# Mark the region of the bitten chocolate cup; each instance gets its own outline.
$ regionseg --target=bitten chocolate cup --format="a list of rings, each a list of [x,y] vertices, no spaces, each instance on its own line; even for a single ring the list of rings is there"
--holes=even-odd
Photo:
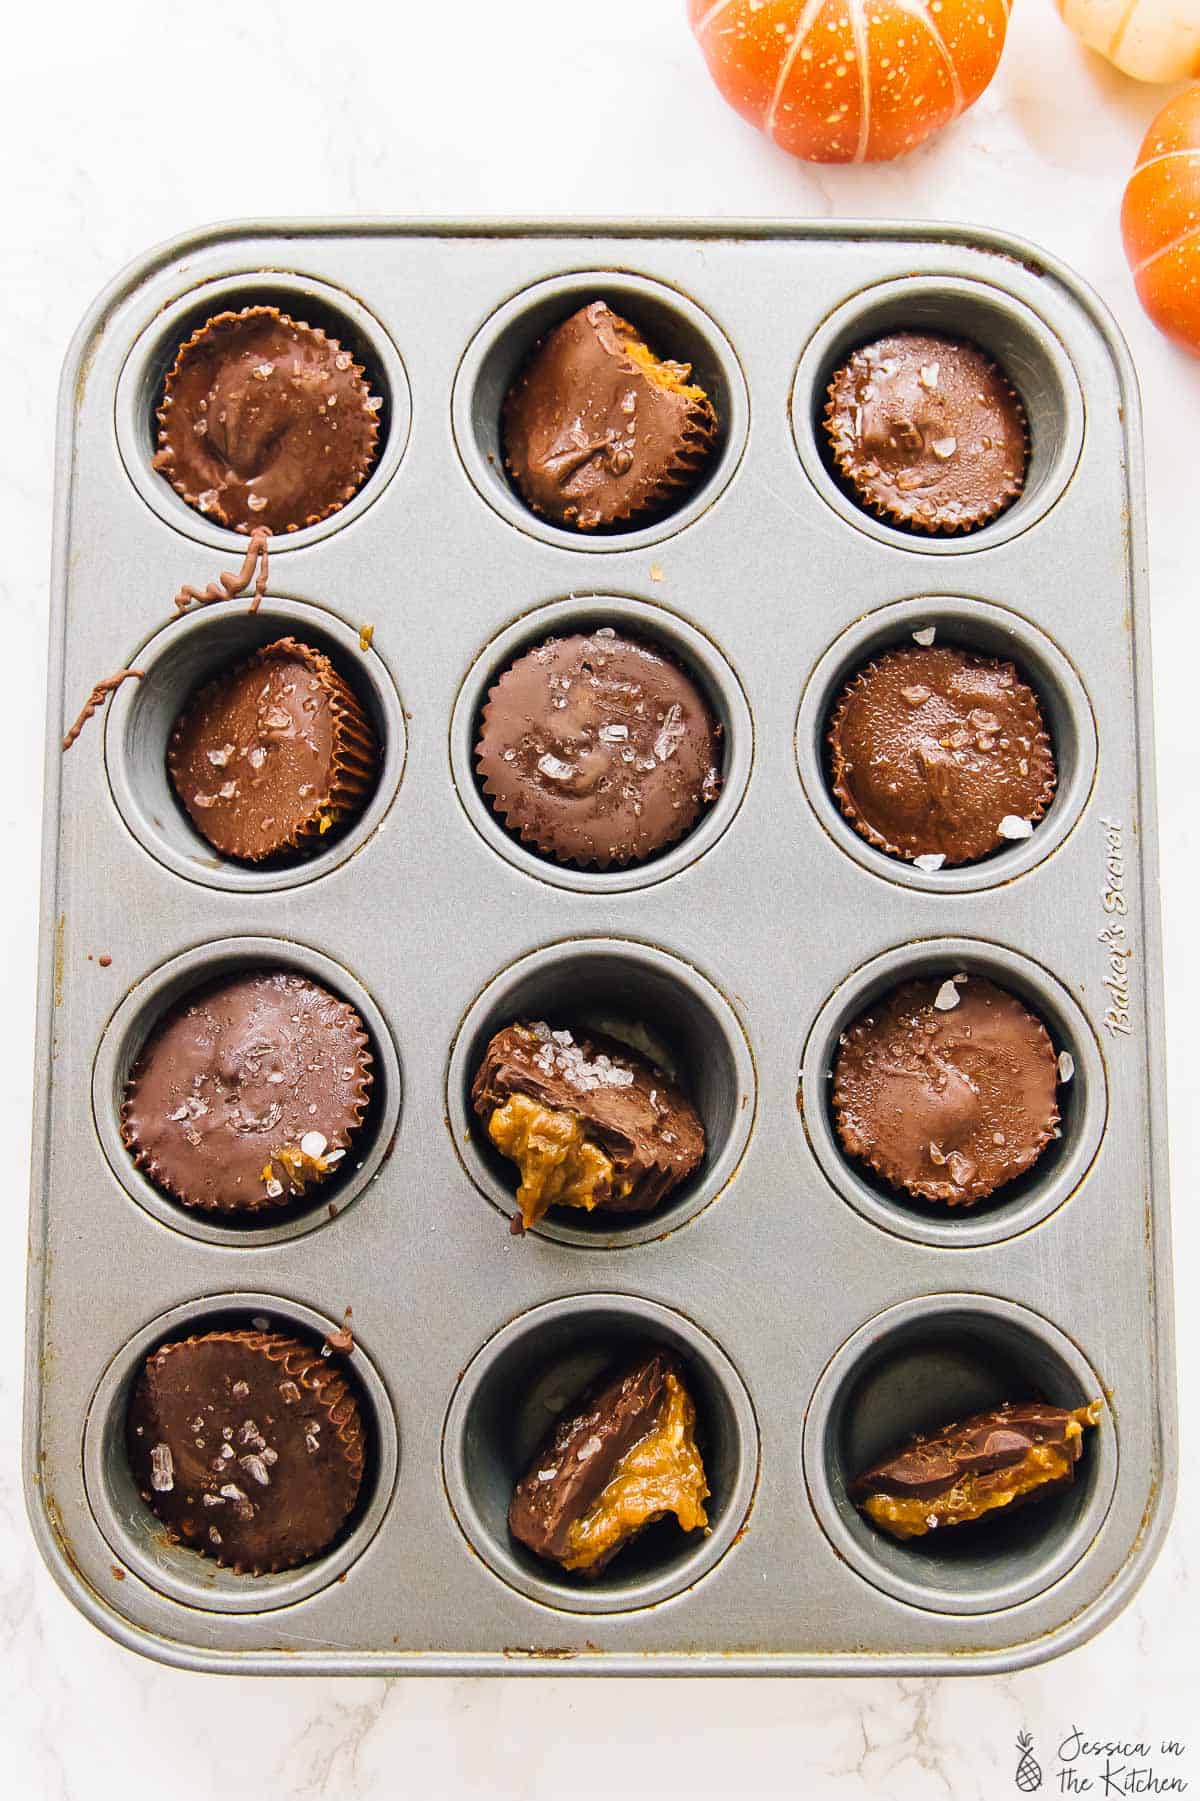
[[[620,1039],[536,1020],[505,1026],[491,1038],[471,1084],[471,1104],[494,1146],[515,1163],[521,1177],[512,1229],[527,1229],[552,1208],[578,1209],[616,1216],[653,1212],[700,1165],[705,1153],[704,1125],[686,1093],[657,1061]]]
[[[152,466],[192,508],[224,527],[246,534],[260,526],[277,536],[318,524],[353,499],[376,459],[381,397],[371,393],[353,353],[320,329],[267,304],[211,315],[180,344],[166,377],[158,410],[158,447]]]
[[[549,277],[516,294],[487,319],[469,344],[455,377],[451,409],[455,440],[470,479],[483,499],[519,531],[578,552],[622,551],[654,544],[684,528],[711,506],[734,475],[746,444],[750,412],[746,383],[735,352],[713,319],[689,298],[668,284],[610,268]],[[630,325],[659,358],[691,369],[686,384],[701,389],[715,414],[711,451],[697,467],[690,457],[685,479],[660,494],[658,508],[583,529],[549,514],[532,511],[506,468],[505,404],[539,347],[565,323],[597,302]],[[629,421],[620,405],[629,384],[617,394],[613,434]],[[633,478],[633,464],[616,486],[627,486]]]
[[[618,1214],[607,1209],[554,1208],[530,1228],[531,1235],[582,1248],[624,1248],[661,1238],[694,1217],[727,1187],[740,1163],[753,1129],[756,1101],[755,1066],[746,1035],[728,1001],[701,972],[654,946],[626,939],[582,938],[536,950],[499,973],[471,1004],[455,1038],[447,1069],[446,1114],[452,1142],[473,1184],[511,1221],[517,1210],[518,1171],[492,1142],[472,1103],[472,1089],[493,1037],[517,1021],[571,1019],[577,1028],[614,1038],[667,1071],[699,1117],[704,1133],[704,1157],[647,1212]]]
[[[448,1499],[458,1525],[475,1551],[500,1579],[530,1599],[570,1613],[609,1614],[645,1607],[680,1594],[711,1571],[732,1548],[750,1507],[758,1480],[759,1438],[753,1403],[734,1364],[708,1334],[678,1313],[655,1302],[625,1294],[595,1293],[554,1299],[516,1317],[489,1338],[466,1367],[450,1401],[443,1430],[442,1461]],[[591,1579],[564,1570],[538,1556],[508,1530],[513,1492],[550,1427],[591,1384],[655,1347],[676,1358],[696,1409],[696,1435],[706,1472],[708,1531],[683,1532],[672,1517],[650,1526]]]
[[[378,773],[378,749],[372,725],[355,692],[323,652],[295,638],[286,636],[260,648],[249,659],[218,675],[193,695],[176,721],[167,748],[167,767],[177,796],[200,833],[222,854],[249,864],[307,854],[319,846],[326,834],[356,817],[365,805]]]
[[[1084,1352],[1042,1315],[1006,1299],[972,1293],[939,1293],[908,1299],[868,1320],[837,1349],[817,1382],[806,1413],[802,1452],[804,1477],[818,1520],[837,1553],[867,1582],[912,1607],[952,1615],[982,1614],[1019,1605],[1042,1593],[1074,1568],[1100,1531],[1112,1500],[1117,1476],[1119,1416],[1111,1398],[1095,1430],[1089,1429],[1071,1486],[1032,1505],[1002,1510],[989,1521],[899,1541],[879,1530],[859,1511],[852,1494],[855,1479],[911,1435],[1011,1401],[1038,1399],[1072,1410],[1111,1394]]]
[[[717,415],[712,400],[693,378],[692,364],[659,356],[632,323],[595,298],[553,328],[536,346],[505,398],[501,424],[505,468],[530,510],[580,531],[616,528],[660,515],[695,487],[716,443]]]
[[[309,1562],[330,1550],[342,1534],[358,1500],[366,1457],[364,1426],[352,1377],[317,1341],[287,1332],[252,1329],[214,1330],[164,1342],[145,1360],[133,1386],[126,1418],[126,1448],[135,1485],[172,1540],[239,1573],[261,1576]]]

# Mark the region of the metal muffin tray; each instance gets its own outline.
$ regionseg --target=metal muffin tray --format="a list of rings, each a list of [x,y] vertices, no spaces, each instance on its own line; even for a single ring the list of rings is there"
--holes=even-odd
[[[149,254],[97,301],[68,354],[59,413],[26,1432],[29,1507],[46,1561],[79,1608],[120,1642],[182,1667],[267,1672],[931,1673],[1011,1669],[1078,1644],[1111,1618],[1145,1574],[1170,1518],[1176,1460],[1150,675],[1138,397],[1127,354],[1103,308],[1072,274],[1027,245],[952,228],[881,224],[316,223],[213,228]],[[171,1545],[133,1489],[122,1451],[122,1410],[138,1363],[163,1338],[232,1319],[327,1331],[350,1305],[373,1450],[364,1499],[347,1538],[309,1567],[256,1581]],[[360,1009],[377,1050],[375,1100],[356,1155],[306,1212],[241,1227],[182,1209],[142,1178],[120,1143],[116,1111],[130,1061],[165,1005],[210,974],[275,962],[310,972]],[[583,622],[620,625],[665,643],[702,681],[724,726],[725,787],[693,834],[644,866],[597,875],[550,864],[506,834],[475,787],[473,721],[491,676],[523,645]],[[221,308],[266,300],[330,329],[365,360],[384,404],[379,464],[344,511],[273,546],[269,597],[256,617],[241,599],[171,620],[174,590],[237,566],[245,543],[190,510],[151,469],[153,404],[172,349],[189,328]],[[954,1215],[909,1206],[845,1160],[830,1124],[828,1071],[840,1029],[881,988],[907,975],[983,971],[1029,1000],[1074,1062],[1059,1141],[991,1203]],[[822,724],[841,682],[867,656],[931,624],[947,639],[1014,657],[1042,694],[1060,763],[1058,798],[1033,835],[968,868],[926,873],[876,852],[842,820],[824,782]],[[554,1219],[519,1241],[506,1231],[515,1185],[470,1115],[466,1088],[488,1034],[516,1016],[634,1022],[672,1058],[708,1127],[708,1159],[653,1217]],[[635,319],[659,351],[692,361],[723,422],[709,473],[677,513],[624,535],[578,536],[529,515],[504,480],[497,437],[500,398],[540,331],[596,295]],[[311,860],[280,872],[228,867],[195,834],[168,791],[162,753],[175,710],[209,672],[288,630],[332,651],[369,703],[385,744],[381,783],[362,820]],[[940,328],[990,349],[1021,389],[1033,429],[1029,483],[1016,505],[974,536],[925,540],[866,516],[830,476],[816,430],[825,379],[850,346],[900,325]],[[699,1409],[712,1495],[707,1536],[658,1526],[589,1586],[525,1555],[504,1530],[510,1487],[555,1411],[623,1344],[648,1337],[682,1351]],[[1071,1491],[989,1528],[900,1546],[871,1529],[846,1499],[846,1478],[913,1427],[1033,1390],[1072,1406],[1102,1393],[1108,1405]],[[144,669],[64,759],[57,739],[96,678],[129,661]]]

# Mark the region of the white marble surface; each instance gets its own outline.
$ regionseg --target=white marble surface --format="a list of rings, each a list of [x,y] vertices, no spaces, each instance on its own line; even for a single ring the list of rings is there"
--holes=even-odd
[[[819,171],[788,161],[738,122],[711,91],[682,19],[682,0],[407,0],[367,9],[307,0],[205,8],[160,0],[18,9],[0,52],[0,139],[8,224],[3,288],[0,596],[8,677],[0,753],[4,859],[0,1129],[12,1172],[0,1273],[6,1339],[0,1372],[4,1443],[15,1446],[18,1425],[45,629],[55,384],[67,338],[92,294],[141,248],[195,223],[237,215],[410,213],[904,215],[996,224],[1041,241],[1078,267],[1112,305],[1133,346],[1146,401],[1178,1269],[1187,1276],[1200,1258],[1192,1178],[1200,1131],[1192,1016],[1200,1001],[1200,970],[1188,937],[1197,877],[1196,546],[1200,365],[1169,349],[1139,313],[1116,231],[1121,187],[1160,94],[1125,81],[1076,47],[1047,0],[1018,0],[1004,65],[990,93],[952,132],[901,166]],[[1189,1741],[1182,1757],[1154,1757],[1156,1770],[1200,1787],[1200,1582],[1188,1533],[1200,1527],[1200,1469],[1186,1429],[1180,1502],[1173,1536],[1138,1600],[1096,1642],[1059,1662],[1012,1678],[966,1681],[387,1681],[201,1678],[157,1668],[110,1644],[74,1613],[37,1562],[23,1515],[15,1451],[0,1465],[0,1626],[6,1658],[0,1693],[0,1765],[21,1798],[167,1794],[175,1801],[299,1796],[661,1796],[982,1797],[1014,1793],[1015,1732],[1027,1726],[1056,1793],[1055,1746],[1075,1726],[1092,1737]],[[1185,1298],[1178,1325],[1183,1420],[1194,1403],[1199,1335],[1195,1302]]]

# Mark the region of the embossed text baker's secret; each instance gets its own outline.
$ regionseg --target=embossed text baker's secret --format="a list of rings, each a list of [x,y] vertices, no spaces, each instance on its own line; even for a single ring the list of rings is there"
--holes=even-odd
[[[1103,1017],[1104,1029],[1113,1037],[1133,1035],[1130,970],[1134,954],[1128,923],[1127,863],[1124,846],[1125,826],[1121,820],[1102,817],[1105,840],[1104,881],[1102,899],[1105,922],[1097,937],[1107,954],[1103,984],[1108,992],[1108,1002]]]

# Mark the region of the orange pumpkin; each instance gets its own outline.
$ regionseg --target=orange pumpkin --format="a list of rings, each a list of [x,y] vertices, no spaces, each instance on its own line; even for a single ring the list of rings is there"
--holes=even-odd
[[[1171,100],[1157,116],[1143,142],[1135,170],[1126,189],[1122,210],[1122,236],[1138,295],[1149,316],[1169,337],[1200,355],[1200,84],[1196,84]]]
[[[688,0],[689,20],[719,90],[737,111],[790,153],[818,163],[890,160],[912,149],[953,120],[979,97],[995,73],[1004,45],[1011,0]]]

